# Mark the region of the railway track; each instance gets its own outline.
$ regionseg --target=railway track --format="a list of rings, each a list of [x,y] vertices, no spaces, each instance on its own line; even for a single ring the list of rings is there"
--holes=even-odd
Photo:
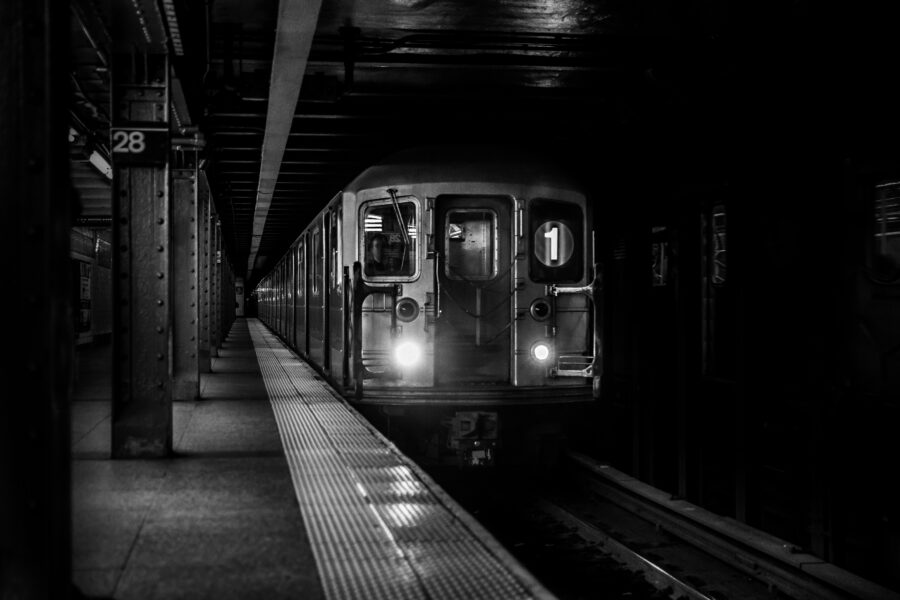
[[[852,598],[898,600],[900,595],[857,577],[735,521],[715,515],[663,493],[583,455],[569,453],[562,468],[549,473],[519,472],[466,472],[436,474],[435,478],[515,555],[549,589],[563,600],[598,598],[721,600],[788,599],[845,600]]]
[[[802,600],[900,600],[899,594],[848,572],[822,560],[785,541],[761,532],[735,520],[712,513],[686,501],[678,499],[577,452],[566,455],[566,469],[577,486],[590,495],[571,511],[548,502],[547,508],[587,536],[599,535],[604,544],[624,562],[641,571],[659,587],[671,587],[675,597],[702,598],[788,598]],[[625,530],[622,524],[627,521],[637,530]],[[617,531],[625,540],[624,545],[616,536]]]

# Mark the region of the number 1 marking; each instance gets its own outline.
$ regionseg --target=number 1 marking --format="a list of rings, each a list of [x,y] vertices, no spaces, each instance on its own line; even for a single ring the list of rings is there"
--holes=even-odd
[[[544,237],[550,239],[550,261],[558,261],[558,243],[559,231],[558,227],[553,227],[550,231],[544,233]]]

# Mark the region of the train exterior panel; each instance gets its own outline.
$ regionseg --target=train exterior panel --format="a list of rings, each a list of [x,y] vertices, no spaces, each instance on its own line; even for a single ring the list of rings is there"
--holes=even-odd
[[[508,154],[478,155],[476,150],[421,149],[399,154],[365,171],[333,198],[256,288],[260,319],[319,370],[350,401],[361,407],[380,406],[391,415],[403,414],[402,408],[425,410],[454,435],[482,436],[472,423],[487,420],[496,434],[497,409],[512,406],[549,406],[589,402],[600,374],[599,342],[594,325],[599,319],[599,271],[594,263],[592,222],[586,192],[562,172],[537,160]]]

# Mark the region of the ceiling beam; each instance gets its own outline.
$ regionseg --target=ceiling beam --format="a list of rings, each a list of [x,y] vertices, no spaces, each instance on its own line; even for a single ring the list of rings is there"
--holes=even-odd
[[[322,0],[280,0],[279,4],[264,138],[261,153],[260,172],[247,267],[247,280],[251,279],[273,194],[291,127],[294,119],[301,86],[318,20]]]

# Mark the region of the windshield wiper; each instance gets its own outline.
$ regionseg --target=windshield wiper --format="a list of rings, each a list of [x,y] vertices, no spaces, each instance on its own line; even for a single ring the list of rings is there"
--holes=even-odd
[[[404,243],[404,250],[401,259],[401,271],[405,263],[406,254],[409,252],[410,246],[410,240],[407,226],[403,219],[397,196],[397,190],[394,188],[388,188],[387,191],[390,194],[396,217],[400,226],[400,230]]]

